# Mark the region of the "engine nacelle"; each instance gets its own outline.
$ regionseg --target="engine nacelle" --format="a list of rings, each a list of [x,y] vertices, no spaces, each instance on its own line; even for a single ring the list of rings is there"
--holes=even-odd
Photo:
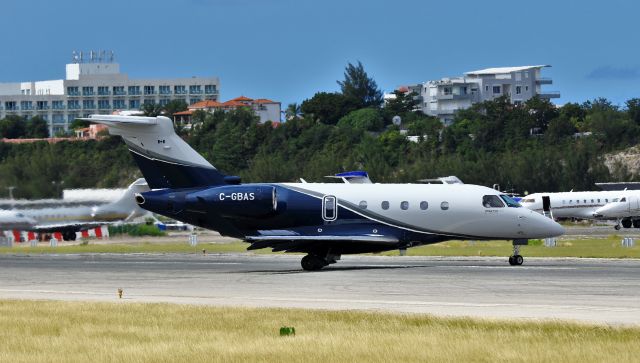
[[[274,214],[277,209],[277,196],[275,187],[266,185],[257,185],[253,186],[238,185],[236,186],[222,186],[191,193],[186,196],[186,209],[192,210],[216,213],[224,217],[263,217]]]

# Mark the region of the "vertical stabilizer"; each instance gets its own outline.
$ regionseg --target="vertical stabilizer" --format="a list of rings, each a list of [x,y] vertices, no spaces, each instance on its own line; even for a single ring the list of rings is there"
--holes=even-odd
[[[123,138],[142,173],[151,189],[172,188],[186,188],[208,186],[225,184],[225,176],[221,173],[177,135],[174,130],[172,121],[165,116],[151,117],[110,115],[93,115],[85,120],[108,126],[110,135],[119,135]]]

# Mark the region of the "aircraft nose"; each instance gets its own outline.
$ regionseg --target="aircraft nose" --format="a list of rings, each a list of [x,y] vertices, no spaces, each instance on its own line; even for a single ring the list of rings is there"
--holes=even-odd
[[[566,232],[563,226],[549,218],[547,218],[548,222],[549,222],[547,228],[550,234],[550,237],[554,237],[562,235]]]
[[[545,237],[554,237],[559,236],[565,233],[564,227],[563,227],[552,219],[541,215],[540,216],[537,221],[537,225],[540,231],[540,233],[545,235]]]
[[[531,234],[529,238],[545,238],[559,236],[565,233],[564,228],[559,224],[550,218],[544,216],[535,212],[531,212],[527,217],[530,222],[529,227],[530,225],[529,233]]]

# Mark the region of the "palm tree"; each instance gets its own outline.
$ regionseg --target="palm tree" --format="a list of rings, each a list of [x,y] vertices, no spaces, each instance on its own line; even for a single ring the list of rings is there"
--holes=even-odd
[[[296,103],[293,103],[289,104],[285,113],[287,121],[298,117],[301,115],[301,106]]]

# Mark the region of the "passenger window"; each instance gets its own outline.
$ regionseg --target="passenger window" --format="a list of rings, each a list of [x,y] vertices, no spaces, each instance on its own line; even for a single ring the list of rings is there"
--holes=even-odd
[[[364,201],[360,201],[359,206],[362,209],[366,209],[367,207],[367,202],[363,200]]]
[[[482,200],[483,206],[486,208],[500,208],[504,207],[504,205],[502,201],[498,196],[494,195],[485,195]]]
[[[407,210],[409,207],[409,202],[407,201],[402,201],[400,205],[400,208],[403,210]]]
[[[384,210],[388,210],[389,208],[389,202],[387,201],[383,201],[381,204],[381,208]]]
[[[445,201],[444,200],[441,204],[441,209],[444,210],[448,210],[449,208],[449,203]]]
[[[591,199],[591,203],[594,203],[594,199]]]
[[[600,203],[600,199],[597,199],[597,202]]]
[[[420,205],[420,209],[423,210],[427,210],[428,208],[428,202],[424,201],[421,201]]]
[[[608,203],[608,199],[609,198],[605,199],[605,203]]]
[[[587,200],[585,198],[584,203],[587,203]]]

